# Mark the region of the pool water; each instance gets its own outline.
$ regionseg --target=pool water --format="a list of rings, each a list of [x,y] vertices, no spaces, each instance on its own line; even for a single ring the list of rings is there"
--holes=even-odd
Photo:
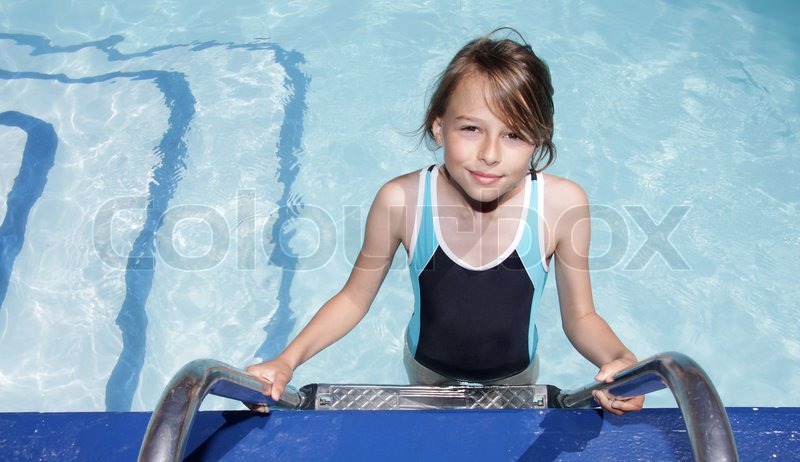
[[[795,282],[800,258],[799,185],[800,37],[792,21],[800,11],[795,2],[717,1],[368,2],[244,2],[213,6],[177,1],[130,2],[9,0],[0,5],[0,213],[0,411],[152,410],[169,378],[187,361],[208,356],[240,367],[277,353],[344,282],[358,250],[366,212],[378,187],[390,178],[440,160],[408,135],[421,121],[429,87],[455,51],[468,40],[503,24],[517,27],[550,66],[555,86],[557,162],[548,171],[578,181],[590,194],[594,229],[591,262],[596,307],[627,345],[642,358],[664,351],[684,352],[705,367],[727,406],[798,406],[792,391],[800,388],[800,286]],[[412,309],[410,282],[400,253],[368,316],[352,333],[298,369],[292,383],[407,383],[402,364],[402,335]],[[541,381],[569,389],[590,382],[596,369],[576,353],[561,331],[554,280],[546,287],[539,320]],[[650,406],[674,406],[670,394],[661,391],[647,399]],[[235,403],[211,400],[208,407],[236,407]]]

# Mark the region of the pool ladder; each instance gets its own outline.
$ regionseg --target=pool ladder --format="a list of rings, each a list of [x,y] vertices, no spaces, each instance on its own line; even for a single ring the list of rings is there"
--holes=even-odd
[[[201,359],[190,362],[179,371],[167,387],[151,417],[139,455],[139,461],[178,461],[182,459],[188,435],[203,399],[210,394],[282,409],[368,409],[493,408],[581,408],[596,405],[592,397],[593,390],[608,390],[616,396],[636,396],[668,387],[672,391],[685,422],[695,461],[739,461],[729,419],[713,385],[699,365],[686,355],[670,352],[651,357],[616,375],[613,383],[592,383],[574,390],[562,391],[555,387],[542,385],[522,386],[477,386],[471,385],[439,387],[413,386],[380,386],[312,384],[299,389],[288,386],[279,401],[275,402],[261,393],[262,383],[245,371],[212,359]]]

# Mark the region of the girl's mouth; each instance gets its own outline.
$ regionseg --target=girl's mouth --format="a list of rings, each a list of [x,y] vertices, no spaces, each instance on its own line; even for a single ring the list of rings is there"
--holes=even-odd
[[[479,183],[483,185],[489,185],[493,184],[497,182],[501,179],[501,176],[482,172],[476,171],[470,171],[471,176]]]

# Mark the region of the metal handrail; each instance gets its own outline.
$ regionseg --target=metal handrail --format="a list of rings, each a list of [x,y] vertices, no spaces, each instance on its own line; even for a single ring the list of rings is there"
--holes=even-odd
[[[628,397],[640,395],[668,387],[672,392],[685,421],[695,461],[735,461],[739,460],[730,423],[724,407],[713,385],[707,375],[696,362],[687,356],[676,352],[669,352],[651,357],[616,375],[612,383],[593,383],[578,389],[562,393],[556,398],[563,407],[571,408],[591,406],[592,392],[598,390],[608,390],[611,394],[621,397]]]
[[[291,408],[298,408],[305,399],[294,387],[288,387],[277,403],[262,394],[263,384],[250,374],[219,361],[208,359],[199,359],[186,364],[174,377],[165,390],[158,405],[151,416],[139,454],[138,461],[181,461],[187,439],[196,415],[204,398],[210,393],[220,396],[252,403]]]
[[[559,393],[551,406],[571,408],[592,406],[592,391],[606,390],[619,397],[636,396],[669,387],[675,397],[685,421],[695,461],[739,461],[729,420],[716,391],[704,371],[692,360],[683,354],[672,352],[654,356],[616,375],[613,383],[595,383],[573,390]],[[152,415],[140,450],[139,461],[178,461],[182,459],[190,429],[202,401],[209,393],[241,401],[267,405],[274,408],[295,409],[305,408],[314,400],[305,393],[309,386],[300,390],[288,385],[278,402],[262,394],[263,384],[250,374],[221,362],[209,359],[191,361],[179,371],[165,390],[158,405]]]

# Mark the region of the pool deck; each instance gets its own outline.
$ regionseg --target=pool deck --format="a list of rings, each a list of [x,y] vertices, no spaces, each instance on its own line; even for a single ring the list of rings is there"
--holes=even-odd
[[[693,460],[682,416],[677,409],[650,409],[618,418],[595,410],[555,410],[407,411],[277,411],[269,415],[258,415],[245,411],[205,411],[198,414],[186,448],[186,460],[528,460],[546,461],[565,460]],[[118,413],[0,413],[0,460],[70,461],[75,460],[135,460],[150,416],[148,412]],[[741,461],[800,460],[800,408],[727,408]]]

